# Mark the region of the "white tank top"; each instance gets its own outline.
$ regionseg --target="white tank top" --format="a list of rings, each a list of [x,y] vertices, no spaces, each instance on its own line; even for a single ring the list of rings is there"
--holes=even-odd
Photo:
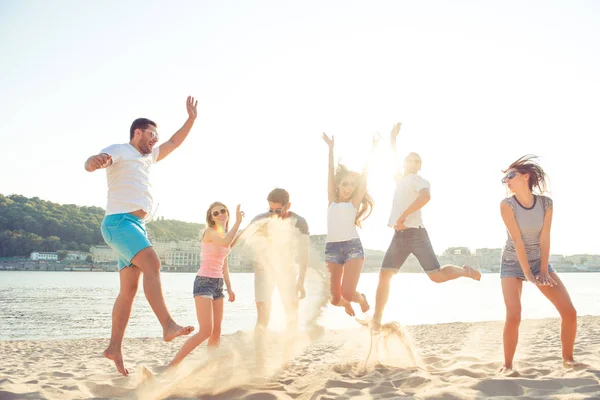
[[[341,242],[359,238],[355,223],[355,219],[358,211],[351,202],[344,202],[340,203],[332,202],[328,209],[327,220],[327,242]]]

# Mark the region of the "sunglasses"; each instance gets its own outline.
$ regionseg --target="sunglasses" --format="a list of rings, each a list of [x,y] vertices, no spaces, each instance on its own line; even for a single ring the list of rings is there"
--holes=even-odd
[[[511,171],[511,172],[507,174],[503,179],[502,177],[502,183],[504,184],[508,181],[513,179],[517,174],[517,172],[515,171]]]
[[[354,181],[343,181],[340,183],[342,187],[353,186],[353,187],[357,185],[356,184]]]
[[[219,211],[216,211],[212,212],[213,217],[218,217],[220,213],[221,214],[226,214],[227,212],[228,211],[224,208]]]
[[[267,211],[271,214],[275,213],[279,215],[283,212],[283,208],[280,208],[276,209],[270,209]]]
[[[151,138],[155,140],[158,140],[159,138],[159,136],[157,132],[153,130],[142,130],[142,132],[150,132]]]

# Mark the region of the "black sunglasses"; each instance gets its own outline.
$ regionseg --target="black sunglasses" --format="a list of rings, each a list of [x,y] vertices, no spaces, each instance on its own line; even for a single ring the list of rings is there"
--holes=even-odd
[[[282,213],[283,209],[284,208],[279,208],[277,209],[270,209],[267,211],[271,214],[275,213],[279,215]]]
[[[504,177],[502,179],[502,184],[506,184],[507,181],[511,180],[516,176],[517,172],[516,171],[512,171]]]
[[[342,181],[341,184],[342,187],[350,186],[349,185],[354,187],[355,185],[356,187],[356,183],[353,181]]]
[[[221,215],[222,214],[226,214],[227,212],[228,211],[224,208],[219,211],[215,211],[212,213],[213,217],[218,217],[220,212]]]

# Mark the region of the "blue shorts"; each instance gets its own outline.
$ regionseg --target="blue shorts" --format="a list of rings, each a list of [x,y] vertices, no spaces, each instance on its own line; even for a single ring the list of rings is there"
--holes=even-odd
[[[501,267],[500,278],[511,277],[517,278],[525,280],[525,276],[519,262],[511,260],[502,260]],[[529,263],[532,274],[535,276],[539,275],[541,270],[541,259],[531,260],[530,259]],[[548,266],[548,272],[555,272],[550,264]]]
[[[427,231],[423,228],[408,228],[400,231],[396,231],[385,255],[382,265],[382,270],[394,270],[397,272],[411,253],[414,254],[424,271],[429,274],[440,271],[440,265],[432,247]]]
[[[106,215],[101,224],[101,232],[105,241],[117,254],[119,271],[128,266],[132,265],[131,260],[143,249],[152,246],[148,239],[146,230],[144,220],[138,217],[128,213]]]
[[[326,262],[344,265],[348,260],[355,259],[364,259],[364,252],[362,244],[359,238],[341,242],[332,242],[326,243],[326,248],[325,252],[326,258]]]
[[[219,299],[224,298],[223,288],[224,284],[224,278],[213,278],[201,276],[197,276],[194,282],[194,286],[193,293],[194,297],[199,296],[210,299],[215,300]]]

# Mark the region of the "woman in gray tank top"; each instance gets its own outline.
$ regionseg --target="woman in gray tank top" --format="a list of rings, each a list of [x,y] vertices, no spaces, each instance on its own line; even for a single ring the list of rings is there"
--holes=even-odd
[[[566,288],[549,264],[550,246],[550,231],[552,219],[553,203],[550,198],[542,195],[546,188],[546,176],[542,168],[537,164],[535,156],[524,156],[510,165],[502,181],[513,195],[501,201],[501,214],[507,229],[508,237],[502,253],[501,270],[502,288],[506,309],[506,317],[503,338],[505,360],[501,373],[513,374],[513,360],[518,341],[518,333],[521,317],[521,295],[523,281],[531,282],[555,305],[562,319],[561,334],[563,366],[568,367],[574,366],[573,349],[576,335],[577,315]]]

